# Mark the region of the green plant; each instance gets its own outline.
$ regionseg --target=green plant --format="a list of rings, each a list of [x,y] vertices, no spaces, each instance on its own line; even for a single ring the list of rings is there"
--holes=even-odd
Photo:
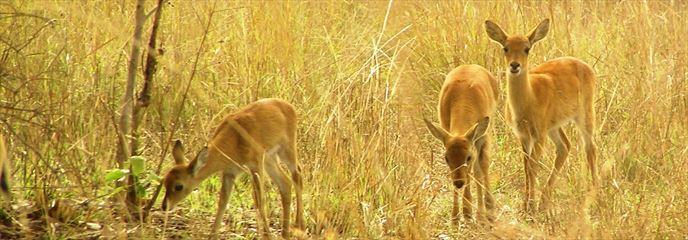
[[[145,168],[146,159],[141,156],[132,156],[127,163],[127,168],[116,168],[108,170],[104,178],[105,182],[109,183],[113,183],[117,181],[126,181],[126,177],[132,175],[134,179],[134,186],[138,197],[142,199],[146,199],[149,193],[154,190],[154,187],[160,184],[162,178],[153,171]],[[114,187],[108,194],[115,194],[125,190],[125,185],[120,187]]]

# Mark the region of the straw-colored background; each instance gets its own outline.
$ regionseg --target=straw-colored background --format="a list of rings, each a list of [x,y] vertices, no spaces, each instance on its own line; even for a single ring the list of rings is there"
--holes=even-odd
[[[299,112],[299,157],[304,170],[306,214],[310,237],[375,239],[510,238],[685,238],[688,234],[688,113],[687,4],[681,1],[477,1],[394,1],[388,9],[388,2],[302,1],[284,2],[174,1],[165,5],[159,39],[164,49],[152,92],[153,102],[146,112],[142,133],[147,167],[153,170],[165,145],[200,48],[200,57],[175,138],[184,139],[190,156],[207,140],[221,116],[259,98],[278,97],[292,102]],[[103,180],[106,170],[114,168],[115,134],[112,116],[120,107],[133,28],[134,1],[19,1],[0,4],[4,16],[0,20],[1,35],[0,90],[2,105],[34,111],[0,108],[3,132],[9,143],[14,172],[14,198],[34,202],[37,198],[90,200],[113,204],[103,196],[114,188]],[[492,230],[476,226],[457,228],[450,223],[452,187],[446,177],[448,169],[441,158],[442,147],[425,129],[421,117],[436,119],[437,92],[446,73],[460,64],[482,64],[498,78],[503,92],[505,86],[501,48],[487,39],[483,21],[492,19],[511,33],[525,33],[546,17],[552,19],[549,35],[531,50],[531,66],[559,56],[575,56],[594,66],[598,81],[595,104],[602,188],[594,199],[588,194],[589,176],[577,134],[573,127],[566,127],[574,146],[554,193],[554,216],[540,215],[535,222],[527,222],[519,215],[525,180],[520,149],[503,119],[504,94],[500,98],[500,111],[494,121],[491,175],[499,220]],[[175,214],[182,224],[167,229],[167,234],[195,238],[209,233],[220,183],[215,176],[184,201]],[[254,237],[255,219],[248,180],[239,178],[226,218],[234,221],[220,231],[226,238]],[[161,223],[154,221],[137,226],[125,224],[107,207],[80,215],[79,221],[101,223],[111,235],[130,228],[129,237],[160,236]],[[40,235],[65,238],[83,233],[83,224],[75,223],[56,226],[47,224]],[[274,187],[270,186],[270,214],[275,232],[281,211]],[[539,177],[544,180],[552,164],[554,146],[549,142]],[[173,162],[168,155],[163,169],[168,169]],[[206,45],[199,44],[206,33]],[[150,20],[144,32],[149,34]],[[152,10],[152,0],[145,7]]]

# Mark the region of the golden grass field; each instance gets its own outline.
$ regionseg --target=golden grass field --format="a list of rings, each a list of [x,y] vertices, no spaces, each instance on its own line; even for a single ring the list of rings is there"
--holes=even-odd
[[[322,239],[688,239],[688,4],[683,1],[513,1],[172,1],[164,5],[158,40],[164,49],[151,93],[153,99],[144,116],[141,128],[142,154],[150,171],[164,158],[163,175],[173,164],[169,151],[171,130],[182,107],[174,139],[183,139],[191,156],[204,145],[223,116],[259,98],[280,97],[296,105],[299,117],[298,148],[305,181],[304,197],[308,232],[297,235]],[[0,3],[0,120],[13,167],[12,198],[3,210],[0,238],[80,239],[99,236],[107,238],[207,238],[215,213],[219,183],[217,176],[206,182],[165,219],[156,211],[149,221],[124,223],[121,202],[113,200],[114,183],[103,180],[108,170],[115,168],[116,135],[114,120],[121,108],[134,25],[134,1],[12,1]],[[574,146],[554,190],[554,215],[538,214],[533,221],[526,221],[521,212],[525,178],[521,149],[504,119],[505,91],[505,65],[500,47],[488,39],[483,25],[488,18],[500,24],[507,32],[524,34],[546,17],[552,20],[549,35],[531,49],[530,67],[559,56],[576,56],[591,65],[597,74],[595,135],[602,185],[595,193],[589,192],[590,178],[578,134],[571,125],[565,128]],[[461,64],[480,64],[492,72],[501,84],[499,111],[492,121],[492,191],[496,199],[497,221],[492,228],[479,225],[453,226],[450,218],[453,187],[448,179],[441,144],[430,135],[421,118],[437,119],[437,96],[446,72]],[[255,214],[248,177],[238,179],[220,236],[231,239],[256,239]],[[42,213],[52,208],[54,200],[75,200],[74,215],[63,220]],[[274,186],[269,186],[269,213],[274,237],[278,237],[280,205]],[[542,184],[552,166],[554,146],[548,142],[538,177]],[[150,32],[150,19],[143,30],[146,43]],[[145,11],[151,11],[156,3],[148,0]],[[183,97],[188,83],[188,98]]]

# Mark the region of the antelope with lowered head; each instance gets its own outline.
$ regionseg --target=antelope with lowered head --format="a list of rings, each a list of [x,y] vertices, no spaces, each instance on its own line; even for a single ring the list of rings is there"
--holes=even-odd
[[[294,107],[288,102],[277,99],[263,99],[248,105],[237,112],[227,116],[217,128],[213,137],[204,148],[200,150],[193,161],[186,163],[181,141],[176,142],[173,150],[173,154],[176,165],[166,175],[163,182],[166,192],[162,205],[162,210],[169,210],[173,208],[204,180],[215,173],[220,172],[222,176],[222,183],[219,199],[219,203],[211,235],[216,235],[226,209],[235,178],[246,170],[252,175],[253,193],[259,220],[264,238],[270,238],[269,227],[263,203],[262,173],[264,169],[272,179],[279,189],[283,209],[282,222],[282,236],[288,239],[289,235],[292,184],[296,190],[296,224],[299,229],[304,229],[302,194],[302,179],[297,159],[296,137],[297,127],[297,117]],[[291,173],[291,181],[276,161],[278,157],[284,163]]]
[[[463,215],[466,220],[472,220],[472,198],[470,186],[472,168],[474,173],[474,178],[478,180],[477,188],[478,208],[478,220],[484,220],[486,207],[488,221],[494,221],[494,202],[490,189],[490,184],[488,172],[490,163],[488,152],[490,140],[488,133],[489,119],[495,113],[499,91],[496,79],[483,67],[476,65],[462,65],[451,71],[446,77],[440,92],[438,109],[441,128],[428,120],[424,120],[432,135],[443,143],[445,148],[444,157],[449,168],[451,181],[456,188],[453,193],[452,221],[457,225],[459,221],[459,190],[463,187]]]
[[[547,35],[549,28],[549,19],[545,19],[527,35],[507,35],[500,26],[489,20],[484,23],[488,37],[503,47],[507,79],[507,102],[506,117],[519,141],[525,154],[524,161],[526,176],[526,193],[524,203],[525,213],[532,213],[535,208],[536,165],[540,158],[547,135],[556,145],[556,156],[553,169],[542,192],[542,208],[546,209],[550,205],[552,189],[558,174],[564,163],[571,146],[562,127],[571,120],[575,123],[584,142],[589,170],[591,174],[593,187],[598,186],[598,176],[596,166],[596,148],[593,142],[594,117],[593,102],[595,83],[595,76],[591,67],[579,59],[568,57],[552,59],[528,70],[528,57],[532,46]]]

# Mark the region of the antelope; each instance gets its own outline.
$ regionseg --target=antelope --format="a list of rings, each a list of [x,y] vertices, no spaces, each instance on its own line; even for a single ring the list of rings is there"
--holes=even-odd
[[[540,159],[547,134],[556,147],[556,158],[548,180],[542,191],[541,208],[546,210],[551,203],[551,193],[559,171],[565,162],[571,145],[562,127],[569,122],[574,122],[584,142],[588,166],[592,179],[593,188],[599,185],[596,164],[596,147],[593,141],[594,116],[593,103],[595,84],[595,76],[591,67],[579,59],[568,57],[557,58],[547,61],[528,71],[528,55],[530,49],[547,35],[549,28],[549,19],[545,19],[527,35],[507,35],[500,26],[488,19],[485,23],[485,29],[489,38],[503,47],[507,78],[507,98],[506,117],[521,145],[524,153],[524,164],[526,179],[526,192],[524,202],[525,213],[532,213],[535,207],[536,164]]]
[[[9,162],[7,158],[7,154],[6,147],[3,136],[1,134],[0,136],[0,192],[2,195],[9,196],[9,179],[10,177]]]
[[[484,68],[477,65],[462,65],[452,70],[446,77],[440,92],[438,107],[439,118],[441,127],[434,124],[427,119],[424,120],[431,134],[442,142],[445,148],[444,157],[450,171],[449,175],[455,187],[453,195],[452,221],[457,225],[459,221],[459,191],[463,188],[463,215],[465,220],[472,220],[472,200],[469,175],[472,168],[479,183],[477,187],[478,209],[478,220],[484,220],[485,207],[488,211],[487,217],[490,222],[494,221],[494,201],[489,188],[490,184],[488,172],[490,163],[488,152],[490,140],[487,134],[490,118],[495,113],[497,98],[499,93],[497,80]]]
[[[269,227],[263,203],[262,173],[264,168],[278,188],[282,204],[282,236],[287,239],[289,235],[292,184],[296,190],[296,224],[299,229],[304,229],[302,194],[302,179],[297,159],[296,137],[297,127],[297,117],[294,107],[288,102],[277,99],[263,99],[248,105],[236,112],[227,116],[216,129],[214,135],[205,147],[200,150],[192,162],[186,163],[182,143],[176,140],[172,153],[176,164],[166,175],[163,182],[166,190],[162,205],[162,210],[171,210],[203,181],[215,173],[221,172],[222,182],[219,199],[219,204],[212,229],[212,236],[216,235],[226,209],[235,178],[243,172],[250,172],[252,178],[253,194],[259,220],[262,225],[263,238],[270,238]],[[292,174],[290,180],[279,165],[277,157],[283,162]]]

